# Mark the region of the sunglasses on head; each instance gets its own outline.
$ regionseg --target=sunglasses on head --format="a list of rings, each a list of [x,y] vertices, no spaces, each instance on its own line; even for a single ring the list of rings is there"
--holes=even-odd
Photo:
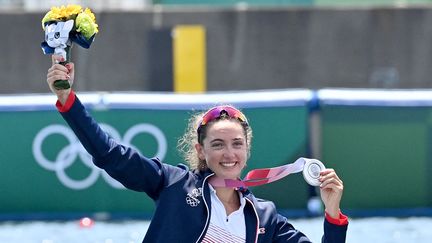
[[[207,124],[212,121],[221,117],[225,114],[227,117],[238,119],[240,122],[245,123],[248,125],[248,122],[245,115],[242,112],[231,106],[218,106],[211,109],[204,114],[198,126],[197,132],[200,133],[200,131],[201,127]]]

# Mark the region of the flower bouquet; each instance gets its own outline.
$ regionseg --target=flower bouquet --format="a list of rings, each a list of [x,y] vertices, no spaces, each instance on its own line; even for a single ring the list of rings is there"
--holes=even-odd
[[[50,11],[42,18],[42,27],[45,32],[45,40],[41,45],[44,54],[56,54],[62,56],[64,61],[59,63],[64,65],[70,61],[70,51],[74,42],[84,48],[88,49],[92,43],[98,30],[94,14],[88,8],[84,9],[79,5],[68,5],[67,7],[63,6],[59,7],[52,7]],[[58,80],[54,82],[55,89],[66,89],[70,88],[69,80]]]

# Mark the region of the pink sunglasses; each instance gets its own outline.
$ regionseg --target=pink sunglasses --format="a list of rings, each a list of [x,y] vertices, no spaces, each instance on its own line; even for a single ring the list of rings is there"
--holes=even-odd
[[[197,130],[198,134],[199,134],[202,127],[203,126],[216,119],[221,117],[223,113],[227,115],[231,118],[235,118],[242,122],[242,123],[246,123],[248,126],[248,122],[246,117],[242,112],[235,108],[231,106],[216,106],[205,113],[199,123]]]

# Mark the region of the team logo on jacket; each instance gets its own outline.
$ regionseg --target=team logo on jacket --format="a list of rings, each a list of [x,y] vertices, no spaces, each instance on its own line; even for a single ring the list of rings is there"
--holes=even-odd
[[[200,202],[201,201],[197,198],[201,196],[202,196],[202,188],[196,188],[187,194],[186,201],[186,203],[192,207],[196,207]]]

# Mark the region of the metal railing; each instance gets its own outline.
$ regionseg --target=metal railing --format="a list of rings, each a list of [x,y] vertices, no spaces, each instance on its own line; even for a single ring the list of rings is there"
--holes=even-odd
[[[152,5],[152,0],[0,0],[0,9],[17,9],[31,11],[45,10],[49,9],[53,6],[58,6],[72,4],[77,4],[91,8],[97,11],[109,9],[123,10],[127,10],[142,9]]]
[[[36,11],[49,9],[52,6],[58,6],[70,4],[79,4],[83,6],[89,7],[96,11],[107,10],[139,10],[152,7],[154,5],[179,6],[207,5],[210,6],[234,6],[238,5],[261,6],[311,6],[316,7],[331,6],[335,7],[340,6],[344,7],[385,6],[394,6],[399,7],[420,5],[424,6],[432,4],[432,0],[222,0],[218,1],[210,0],[0,0],[0,9],[15,9],[31,11]]]

